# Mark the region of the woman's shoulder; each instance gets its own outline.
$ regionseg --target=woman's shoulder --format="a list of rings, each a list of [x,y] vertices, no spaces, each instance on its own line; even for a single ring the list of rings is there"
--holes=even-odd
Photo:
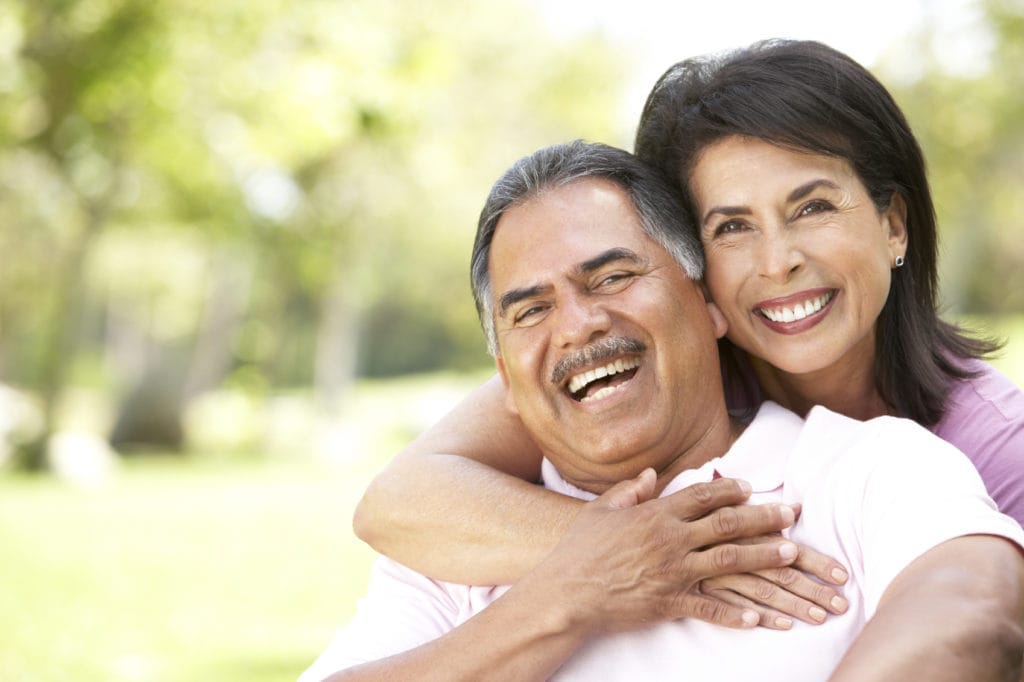
[[[988,363],[978,360],[962,361],[964,367],[975,374],[971,377],[954,380],[950,388],[943,418],[931,428],[934,433],[959,449],[973,462],[1000,510],[1024,524],[1024,392],[1010,378]]]
[[[946,425],[958,429],[968,426],[964,422],[968,420],[972,423],[979,419],[983,419],[991,426],[1001,423],[1024,423],[1024,391],[1011,379],[989,363],[977,359],[959,360],[960,366],[974,374],[968,378],[953,380],[947,399],[945,415],[939,424],[950,422]]]

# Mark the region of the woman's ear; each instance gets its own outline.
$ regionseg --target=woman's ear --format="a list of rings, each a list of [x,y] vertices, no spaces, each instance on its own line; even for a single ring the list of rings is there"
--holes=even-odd
[[[897,192],[893,192],[889,207],[884,212],[884,218],[888,224],[888,240],[891,254],[893,261],[898,257],[905,258],[908,245],[907,218],[907,207],[903,196]]]
[[[716,339],[720,339],[726,334],[728,326],[726,319],[721,311],[713,301],[709,300],[706,303]]]

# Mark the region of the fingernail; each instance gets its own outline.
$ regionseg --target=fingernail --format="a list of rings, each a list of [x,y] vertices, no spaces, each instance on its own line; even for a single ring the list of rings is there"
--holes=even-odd
[[[752,492],[752,488],[750,484],[746,481],[741,479],[736,479],[737,482],[742,492],[747,493]]]
[[[759,622],[760,618],[756,611],[749,610],[745,610],[742,615],[742,619],[744,626],[752,627],[756,626]]]
[[[830,604],[835,610],[840,612],[844,612],[848,606],[847,602],[844,598],[839,596],[836,596],[831,599]]]
[[[783,629],[789,629],[792,627],[793,623],[792,619],[784,617],[777,617],[775,620],[776,627]]]
[[[809,609],[809,614],[812,619],[819,622],[823,622],[827,615],[824,609],[814,606]]]
[[[779,551],[780,556],[787,561],[795,559],[798,554],[798,549],[796,545],[792,543],[785,543],[780,546]]]
[[[848,577],[847,571],[837,567],[831,571],[831,577],[837,582],[842,583],[846,581]]]
[[[795,520],[795,514],[793,509],[787,505],[781,505],[781,511],[784,522],[788,525],[791,525]]]

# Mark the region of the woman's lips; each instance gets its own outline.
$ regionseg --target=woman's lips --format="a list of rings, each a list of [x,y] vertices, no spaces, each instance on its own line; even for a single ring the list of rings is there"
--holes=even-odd
[[[754,312],[763,323],[770,328],[781,333],[798,333],[814,326],[823,319],[832,305],[838,290],[822,288],[803,291],[789,296],[762,301],[754,307]]]

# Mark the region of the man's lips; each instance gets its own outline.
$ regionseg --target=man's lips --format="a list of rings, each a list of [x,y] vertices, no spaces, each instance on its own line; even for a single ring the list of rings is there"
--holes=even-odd
[[[582,402],[587,402],[604,397],[629,380],[635,373],[636,368],[640,366],[640,357],[633,356],[624,358],[618,358],[613,362],[582,372],[571,377],[568,382],[567,389],[571,397]]]
[[[646,349],[646,344],[636,339],[625,337],[604,337],[566,355],[557,362],[552,370],[551,382],[556,385],[564,387],[565,382],[574,374],[579,374],[585,367],[595,368],[600,365],[605,365],[610,361],[632,355],[641,355]]]

